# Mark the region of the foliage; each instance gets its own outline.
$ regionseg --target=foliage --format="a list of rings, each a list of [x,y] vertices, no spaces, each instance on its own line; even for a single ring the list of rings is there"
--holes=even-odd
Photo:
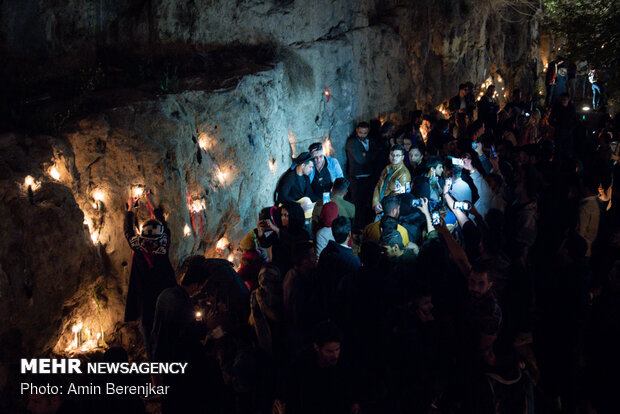
[[[620,77],[618,61],[620,54],[620,0],[544,0],[544,10],[545,22],[553,33],[563,38],[562,53],[563,57],[577,61],[587,61],[592,69],[596,69],[602,72],[601,80],[607,82],[607,89],[610,96],[618,97],[620,93]]]

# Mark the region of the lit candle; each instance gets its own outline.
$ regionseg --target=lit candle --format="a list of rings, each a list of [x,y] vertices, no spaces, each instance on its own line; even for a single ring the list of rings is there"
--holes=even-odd
[[[186,237],[190,235],[191,234],[191,230],[189,226],[190,225],[185,224],[184,228],[183,232],[184,230],[184,236],[186,236]]]
[[[49,173],[51,177],[55,180],[59,180],[60,178],[60,174],[56,167],[54,166],[50,168]]]
[[[216,245],[216,249],[221,252],[223,250],[227,247],[229,243],[228,240],[224,237],[219,240],[218,241]]]

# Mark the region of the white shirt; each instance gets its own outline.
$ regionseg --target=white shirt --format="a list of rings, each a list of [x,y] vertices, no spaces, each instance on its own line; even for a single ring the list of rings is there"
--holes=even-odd
[[[316,244],[317,256],[321,256],[320,255],[322,251],[327,245],[330,240],[335,241],[332,231],[331,227],[324,227],[317,231],[316,238]]]

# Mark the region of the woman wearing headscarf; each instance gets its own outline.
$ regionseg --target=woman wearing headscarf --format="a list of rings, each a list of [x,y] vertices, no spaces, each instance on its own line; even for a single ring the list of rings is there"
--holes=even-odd
[[[334,202],[328,202],[323,207],[319,216],[319,219],[317,227],[318,228],[315,239],[316,239],[316,245],[317,257],[319,256],[330,240],[334,240],[333,234],[331,228],[332,223],[338,216],[338,205]]]
[[[259,220],[257,227],[259,246],[265,248],[272,247],[272,262],[277,266],[282,274],[286,274],[292,267],[292,251],[293,247],[296,243],[311,240],[309,233],[304,228],[305,222],[305,218],[303,209],[298,203],[290,201],[285,201],[279,209],[277,215],[275,224],[270,220]]]

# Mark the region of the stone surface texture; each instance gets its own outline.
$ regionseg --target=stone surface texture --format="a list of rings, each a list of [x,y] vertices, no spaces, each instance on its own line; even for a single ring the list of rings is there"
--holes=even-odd
[[[12,355],[41,353],[65,347],[71,338],[71,325],[81,321],[93,331],[102,330],[111,342],[122,318],[131,254],[122,234],[124,203],[134,185],[150,188],[166,210],[173,236],[171,258],[174,265],[191,253],[239,257],[236,244],[254,225],[259,209],[270,204],[277,179],[289,167],[291,155],[305,150],[312,141],[330,139],[333,154],[344,164],[344,144],[356,121],[385,116],[405,115],[414,108],[434,108],[456,93],[458,83],[468,80],[480,85],[492,72],[501,73],[508,86],[532,87],[539,68],[537,16],[524,21],[502,1],[470,0],[375,1],[227,0],[161,1],[139,0],[27,0],[1,2],[0,46],[7,59],[5,74],[18,67],[23,74],[73,73],[96,62],[99,48],[168,51],[176,45],[211,47],[243,45],[268,45],[276,51],[272,67],[245,76],[231,86],[214,90],[184,90],[137,99],[123,99],[69,121],[55,137],[26,133],[6,133],[0,139],[0,210],[2,214],[0,250],[0,345]],[[185,225],[193,226],[186,195],[206,206],[203,227],[184,236]],[[24,182],[28,174],[41,183],[30,201]],[[93,193],[103,191],[103,211],[93,208]],[[218,253],[214,244],[224,236],[231,246]],[[61,176],[57,182],[48,173],[53,164]],[[147,218],[144,208],[138,208],[141,221]],[[89,233],[99,232],[94,244]]]

